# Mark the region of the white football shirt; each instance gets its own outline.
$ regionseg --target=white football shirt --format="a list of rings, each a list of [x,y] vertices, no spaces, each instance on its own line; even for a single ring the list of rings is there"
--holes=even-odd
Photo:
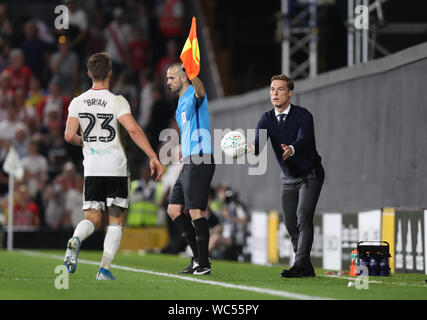
[[[78,118],[83,139],[83,156],[84,176],[128,176],[128,170],[127,159],[120,135],[120,124],[118,120],[123,114],[131,113],[130,106],[126,99],[120,95],[116,95],[105,89],[98,90],[90,89],[72,100],[69,106],[68,113],[68,117],[73,117]]]

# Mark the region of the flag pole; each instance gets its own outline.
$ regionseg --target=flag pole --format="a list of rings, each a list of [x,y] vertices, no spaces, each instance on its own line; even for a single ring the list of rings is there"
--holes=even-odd
[[[8,186],[9,190],[8,199],[8,229],[7,246],[7,250],[12,252],[13,248],[13,218],[14,214],[13,210],[14,196],[14,175],[11,171],[11,173],[9,173],[9,179]]]
[[[9,190],[8,199],[8,233],[7,242],[8,240],[7,248],[8,252],[13,250],[13,225],[14,211],[13,213],[14,205],[14,178],[21,179],[23,178],[24,174],[23,166],[17,153],[13,146],[10,146],[8,153],[3,164],[3,169],[9,176],[9,181],[8,186]]]

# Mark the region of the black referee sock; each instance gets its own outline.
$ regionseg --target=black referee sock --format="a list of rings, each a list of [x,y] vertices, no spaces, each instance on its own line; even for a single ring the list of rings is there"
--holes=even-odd
[[[199,255],[199,265],[203,267],[208,267],[209,265],[208,255],[209,255],[208,249],[209,241],[209,229],[206,218],[202,217],[193,221],[195,228],[196,239]]]
[[[192,223],[191,222],[191,218],[187,215],[183,213],[183,214],[179,215],[174,221],[176,224],[183,237],[191,249],[195,258],[198,258],[198,247],[196,241],[196,236],[195,229]]]

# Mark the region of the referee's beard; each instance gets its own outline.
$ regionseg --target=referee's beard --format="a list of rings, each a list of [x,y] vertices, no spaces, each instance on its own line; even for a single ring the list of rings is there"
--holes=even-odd
[[[175,88],[171,86],[169,86],[169,88],[171,92],[179,94],[183,86],[182,83],[179,87],[175,87]]]
[[[184,93],[188,86],[187,87],[185,83],[180,83],[180,85],[179,86],[174,88],[175,87],[169,86],[169,87],[172,92],[178,94],[179,97],[181,97]]]

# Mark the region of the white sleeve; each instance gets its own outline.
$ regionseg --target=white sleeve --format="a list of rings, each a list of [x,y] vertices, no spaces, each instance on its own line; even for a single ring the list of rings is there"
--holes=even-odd
[[[78,118],[77,102],[76,100],[78,99],[74,98],[70,103],[68,109],[68,117],[73,117]]]
[[[43,173],[47,173],[48,171],[48,163],[47,159],[43,156],[40,156],[40,171]]]
[[[72,208],[72,203],[71,205],[72,198],[70,192],[68,192],[70,191],[66,192],[65,197],[65,210],[71,210]]]
[[[131,111],[130,106],[127,100],[121,95],[120,95],[118,96],[117,97],[117,118],[119,118],[123,115],[128,113],[131,114]]]
[[[79,21],[79,25],[80,29],[86,31],[88,28],[88,21],[86,13],[82,10],[80,10]]]

